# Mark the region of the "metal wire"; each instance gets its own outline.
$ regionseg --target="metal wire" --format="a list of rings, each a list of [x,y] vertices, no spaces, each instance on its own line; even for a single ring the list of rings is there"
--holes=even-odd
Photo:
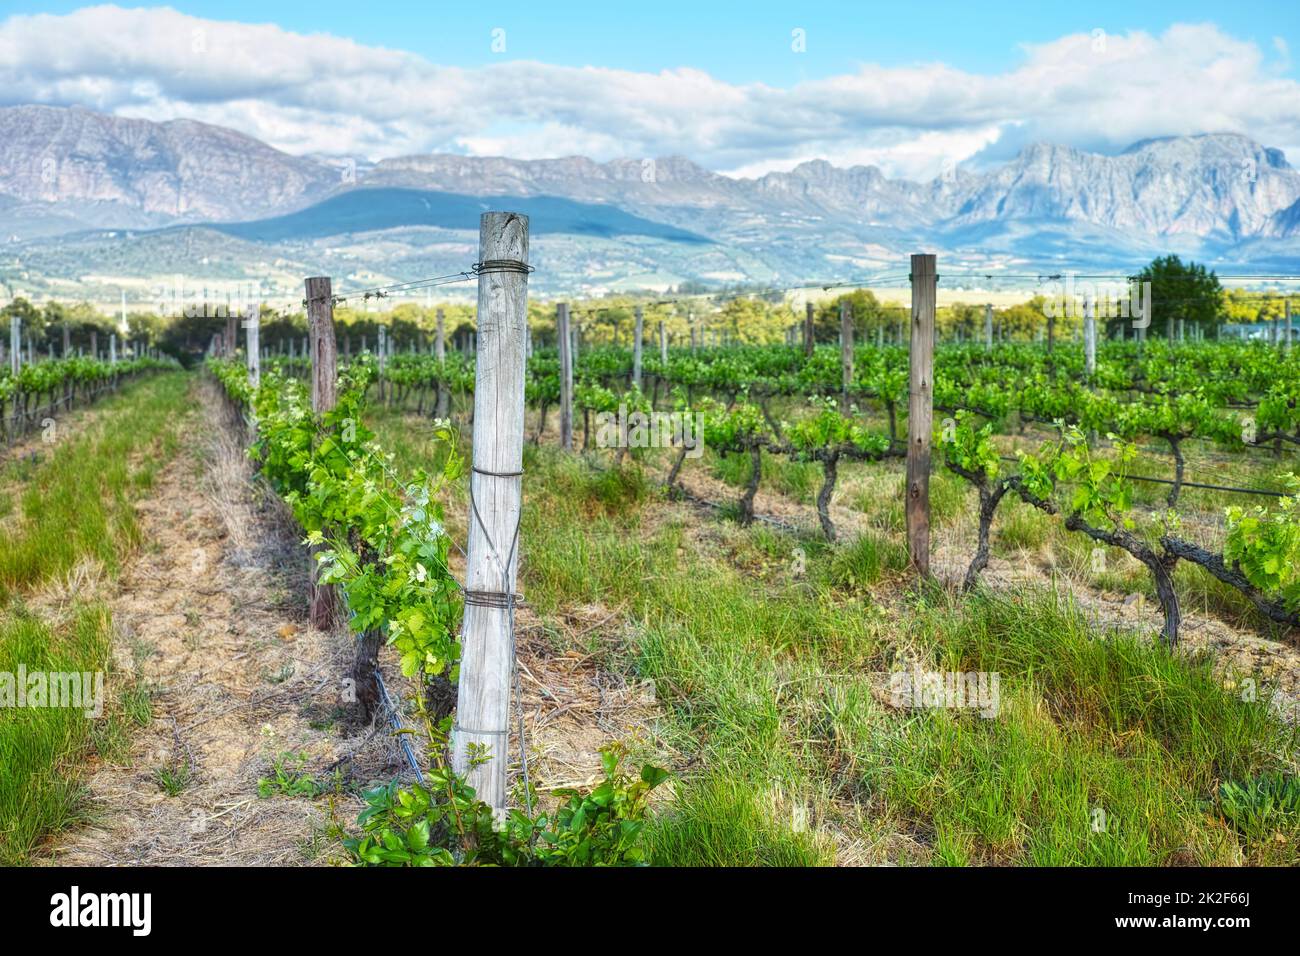
[[[522,689],[518,660],[515,621],[515,610],[521,599],[512,590],[494,591],[464,588],[466,606],[487,607],[506,611],[521,767],[524,784],[525,803],[530,817],[533,811],[531,780],[528,764],[522,701]],[[486,540],[490,556],[496,563],[507,586],[510,580],[510,571],[515,559],[522,516],[522,493],[520,498],[521,506],[516,520],[509,551],[503,565],[500,559],[499,551],[479,511],[474,490],[474,483],[471,475],[469,486],[471,512]],[[471,473],[496,478],[522,478],[522,471],[498,472],[471,465]],[[463,727],[457,724],[455,729],[473,734],[500,736],[509,734],[509,729],[481,731]]]

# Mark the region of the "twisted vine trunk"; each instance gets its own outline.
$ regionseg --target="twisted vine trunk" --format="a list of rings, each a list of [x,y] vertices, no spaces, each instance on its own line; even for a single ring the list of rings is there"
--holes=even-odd
[[[1067,530],[1083,532],[1094,540],[1123,549],[1145,565],[1152,575],[1165,620],[1161,635],[1164,643],[1171,649],[1177,645],[1181,620],[1180,606],[1171,575],[1179,557],[1165,549],[1165,553],[1158,554],[1133,534],[1124,530],[1108,531],[1092,526],[1079,513],[1071,513],[1064,519]],[[1054,504],[1031,493],[1017,475],[1006,482],[1008,490],[1014,490],[1023,501],[1049,514],[1058,514]]]
[[[689,449],[687,445],[683,443],[675,459],[668,475],[665,487],[666,492],[670,500],[675,500],[679,495],[679,490],[676,484],[687,453]]]
[[[1178,559],[1176,555],[1168,553],[1158,554],[1130,532],[1122,531],[1109,532],[1092,526],[1075,512],[1066,518],[1065,525],[1068,530],[1081,531],[1097,541],[1122,548],[1146,566],[1152,575],[1156,590],[1165,618],[1161,636],[1165,644],[1171,649],[1178,644],[1181,615],[1178,597],[1173,585],[1172,574]]]
[[[378,652],[383,642],[382,631],[374,630],[360,635],[357,640],[356,654],[354,658],[350,674],[356,704],[360,706],[362,717],[366,723],[372,722],[382,710],[381,698],[376,677]]]
[[[745,492],[740,500],[740,520],[742,525],[747,526],[753,523],[754,514],[753,502],[761,479],[761,446],[756,443],[750,447],[751,467],[751,475]]]
[[[837,477],[838,463],[838,453],[832,452],[823,457],[824,481],[817,498],[817,506],[818,516],[823,530],[828,540],[833,542],[837,540],[836,530],[829,514],[829,510]]]
[[[1283,603],[1271,598],[1254,586],[1236,566],[1229,567],[1221,555],[1213,553],[1195,544],[1170,536],[1160,538],[1162,548],[1177,558],[1191,562],[1203,568],[1218,580],[1234,588],[1246,596],[1261,613],[1274,622],[1300,628],[1300,612],[1288,610]]]
[[[962,589],[967,592],[974,588],[982,571],[987,567],[989,557],[991,525],[998,505],[1009,489],[1009,483],[999,482],[996,487],[990,488],[986,479],[977,483],[980,501],[978,536],[977,548],[964,577]]]

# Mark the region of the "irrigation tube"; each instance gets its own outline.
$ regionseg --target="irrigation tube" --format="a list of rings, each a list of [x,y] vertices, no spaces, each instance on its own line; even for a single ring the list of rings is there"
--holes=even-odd
[[[376,679],[389,722],[399,739],[399,743],[408,762],[420,783],[424,784],[425,780],[408,737],[408,733],[402,721],[395,704],[390,696],[378,666],[374,671]]]

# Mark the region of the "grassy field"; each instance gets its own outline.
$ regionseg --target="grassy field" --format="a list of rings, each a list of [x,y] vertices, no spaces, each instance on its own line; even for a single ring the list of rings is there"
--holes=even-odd
[[[82,416],[51,445],[40,445],[40,460],[10,462],[0,470],[0,484],[11,507],[0,519],[6,546],[0,552],[0,673],[16,674],[21,664],[29,672],[104,672],[105,711],[100,718],[87,717],[82,709],[64,707],[0,708],[0,865],[23,863],[45,836],[82,818],[86,809],[78,779],[90,752],[115,760],[126,752],[129,726],[149,721],[148,695],[128,675],[114,672],[112,658],[113,626],[104,591],[121,561],[142,543],[132,503],[149,491],[156,473],[179,449],[178,421],[189,402],[190,378],[176,372],[134,383]],[[88,568],[70,599],[42,600],[41,589],[78,568]]]
[[[630,679],[653,681],[663,713],[655,740],[642,743],[677,770],[676,797],[656,814],[651,836],[656,863],[683,865],[794,865],[844,863],[1086,865],[1295,863],[1300,816],[1294,809],[1242,814],[1220,798],[1224,783],[1250,790],[1277,775],[1294,780],[1297,734],[1262,701],[1241,700],[1205,655],[1167,653],[1149,639],[1095,628],[1065,589],[1043,585],[990,590],[958,600],[940,588],[915,589],[903,573],[906,555],[890,498],[863,492],[869,528],[839,544],[758,524],[742,529],[718,513],[664,500],[648,471],[634,463],[622,469],[527,445],[522,575],[527,600],[547,622],[571,608],[598,605],[619,623],[584,635],[579,650]],[[888,693],[891,672],[914,668],[942,672],[997,672],[1000,682],[996,718],[961,709],[899,709]],[[430,455],[423,422],[380,414],[376,428],[402,468],[419,464]],[[1014,511],[997,543],[1003,549],[1048,547],[1059,531],[1030,512]],[[955,477],[935,478],[938,522],[961,522],[967,493]],[[810,481],[799,465],[782,464],[765,477],[764,487],[806,502]],[[695,466],[738,486],[748,466],[742,460],[706,461]],[[463,535],[465,500],[456,498],[447,509],[453,535]],[[557,653],[567,650],[564,628],[545,626]]]

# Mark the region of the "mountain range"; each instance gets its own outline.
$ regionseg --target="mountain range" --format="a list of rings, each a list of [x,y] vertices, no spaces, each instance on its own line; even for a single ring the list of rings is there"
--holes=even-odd
[[[820,159],[751,179],[716,174],[681,157],[596,162],[580,156],[530,161],[442,154],[379,160],[290,155],[239,132],[189,120],[154,123],[75,108],[19,106],[0,110],[0,284],[10,293],[115,299],[120,288],[140,289],[179,274],[196,283],[256,282],[267,297],[299,295],[303,275],[329,273],[344,283],[371,285],[459,272],[475,259],[478,211],[507,206],[532,217],[534,285],[542,294],[584,294],[681,284],[795,284],[905,272],[909,252],[938,252],[941,270],[1018,274],[1040,270],[1135,269],[1158,253],[1177,252],[1217,266],[1255,272],[1284,270],[1300,261],[1300,175],[1280,152],[1233,133],[1144,140],[1113,156],[1052,144],[1029,145],[1007,164],[981,170],[960,167],[927,183],[889,178],[872,166],[838,168]]]

